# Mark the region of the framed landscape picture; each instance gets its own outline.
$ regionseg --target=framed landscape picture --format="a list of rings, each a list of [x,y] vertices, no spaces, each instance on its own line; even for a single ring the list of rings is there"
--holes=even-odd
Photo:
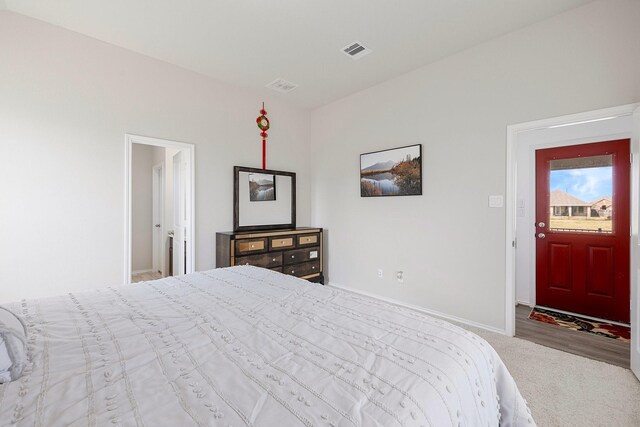
[[[276,191],[275,176],[271,174],[251,173],[249,176],[249,191],[250,201],[272,201],[276,200]]]
[[[360,159],[360,173],[361,197],[399,196],[422,195],[422,169],[421,144],[361,154]]]

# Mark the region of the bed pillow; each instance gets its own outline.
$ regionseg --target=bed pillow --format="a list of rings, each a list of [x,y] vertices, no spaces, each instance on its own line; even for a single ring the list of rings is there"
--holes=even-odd
[[[20,318],[4,307],[0,307],[0,384],[18,379],[21,375],[24,367],[26,356],[26,326]]]

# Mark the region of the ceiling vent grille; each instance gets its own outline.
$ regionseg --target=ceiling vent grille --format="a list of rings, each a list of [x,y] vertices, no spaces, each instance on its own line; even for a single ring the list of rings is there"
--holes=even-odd
[[[280,78],[279,78],[266,85],[266,87],[271,89],[282,93],[286,93],[291,91],[298,87],[298,85]]]
[[[355,41],[342,48],[341,51],[346,55],[350,57],[355,60],[363,57],[367,55],[373,51],[366,47],[359,42]]]

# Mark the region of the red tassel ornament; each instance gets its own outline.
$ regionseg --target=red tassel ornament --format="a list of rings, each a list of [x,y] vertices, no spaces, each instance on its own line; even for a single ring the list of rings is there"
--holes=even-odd
[[[264,108],[264,101],[261,110],[259,111],[261,115],[256,119],[257,126],[261,129],[260,135],[262,138],[262,169],[266,169],[266,139],[268,135],[266,131],[270,128],[270,124],[269,120],[266,116],[267,112]]]

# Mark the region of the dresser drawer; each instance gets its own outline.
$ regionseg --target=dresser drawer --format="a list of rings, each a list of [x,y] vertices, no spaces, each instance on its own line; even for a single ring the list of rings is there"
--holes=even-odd
[[[295,247],[295,236],[283,236],[279,237],[271,237],[269,241],[270,250],[275,250],[286,249]]]
[[[261,254],[236,257],[235,262],[236,265],[249,265],[268,268],[277,267],[282,265],[282,252],[277,252],[275,253],[267,253]]]
[[[306,234],[297,236],[297,241],[298,247],[316,245],[320,244],[319,243],[319,236],[318,232],[313,234]]]
[[[288,265],[283,268],[283,273],[299,277],[307,276],[313,274],[320,273],[320,268],[319,261],[315,261],[311,262],[307,262],[299,264]]]
[[[315,260],[319,260],[319,247],[311,247],[307,248],[285,251],[283,254],[283,265],[295,264],[303,262]]]
[[[221,268],[233,266],[249,265],[268,269],[319,283],[324,283],[324,277],[322,272],[324,255],[323,250],[323,228],[309,227],[275,230],[263,230],[248,232],[216,232],[216,267]]]
[[[235,245],[235,250],[237,254],[243,254],[263,252],[267,250],[267,238],[260,238],[257,239],[236,240]]]

